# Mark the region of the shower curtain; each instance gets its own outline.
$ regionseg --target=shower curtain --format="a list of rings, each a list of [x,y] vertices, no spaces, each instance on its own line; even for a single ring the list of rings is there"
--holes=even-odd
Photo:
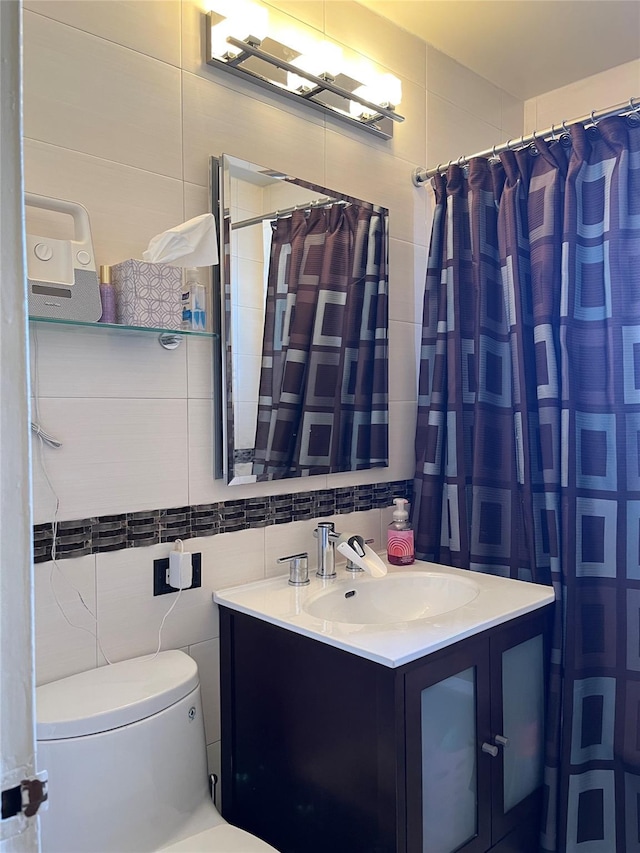
[[[294,211],[292,216],[275,220],[268,276],[256,439],[253,471],[258,481],[383,466],[387,461],[387,260],[386,211],[338,202],[327,207]]]
[[[640,129],[638,116],[605,118],[595,126],[575,125],[560,139],[500,155],[499,164],[472,158],[467,175],[455,164],[434,180],[436,201],[425,292],[416,453],[414,512],[417,552],[425,559],[555,586],[556,600],[547,722],[544,810],[540,850],[603,853],[640,852]]]

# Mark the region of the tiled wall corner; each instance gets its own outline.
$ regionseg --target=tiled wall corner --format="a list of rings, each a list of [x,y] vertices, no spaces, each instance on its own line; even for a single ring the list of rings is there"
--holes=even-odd
[[[536,129],[542,130],[571,119],[590,114],[592,110],[598,110],[629,102],[629,98],[637,96],[640,89],[640,58],[554,90],[525,101],[525,133],[529,133]]]

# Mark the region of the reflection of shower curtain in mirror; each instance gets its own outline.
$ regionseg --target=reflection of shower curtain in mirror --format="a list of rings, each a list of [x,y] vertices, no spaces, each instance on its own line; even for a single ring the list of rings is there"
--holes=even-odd
[[[386,216],[378,211],[354,205],[335,204],[328,207],[296,211],[289,217],[275,220],[269,268],[255,452],[253,471],[259,481],[351,470],[387,465],[388,454],[387,321]]]

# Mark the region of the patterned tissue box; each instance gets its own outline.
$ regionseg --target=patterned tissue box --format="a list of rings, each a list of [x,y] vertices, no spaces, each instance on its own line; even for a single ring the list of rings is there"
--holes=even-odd
[[[151,263],[134,259],[129,259],[111,266],[111,279],[116,291],[116,315],[118,324],[171,329],[180,329],[182,316],[181,300],[182,284],[182,269],[161,263]]]

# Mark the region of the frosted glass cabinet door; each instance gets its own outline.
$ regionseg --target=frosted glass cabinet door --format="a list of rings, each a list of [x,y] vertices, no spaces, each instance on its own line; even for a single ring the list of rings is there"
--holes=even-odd
[[[498,754],[492,762],[492,835],[494,842],[530,822],[534,827],[539,826],[539,816],[542,802],[545,690],[547,647],[545,636],[549,629],[546,615],[533,615],[497,632],[491,639],[492,716],[491,727],[491,740],[498,748]]]
[[[503,801],[505,814],[531,794],[542,784],[544,706],[544,675],[543,638],[540,634],[502,653],[503,729],[509,743],[503,754]]]
[[[456,645],[452,650],[409,672],[405,678],[407,813],[407,853],[481,853],[491,847],[491,762],[481,750],[482,743],[489,735],[490,705],[489,648],[487,640],[475,638]]]
[[[423,849],[432,853],[451,853],[477,834],[477,795],[475,677],[475,668],[471,667],[423,690],[421,699],[422,739],[422,803]]]

